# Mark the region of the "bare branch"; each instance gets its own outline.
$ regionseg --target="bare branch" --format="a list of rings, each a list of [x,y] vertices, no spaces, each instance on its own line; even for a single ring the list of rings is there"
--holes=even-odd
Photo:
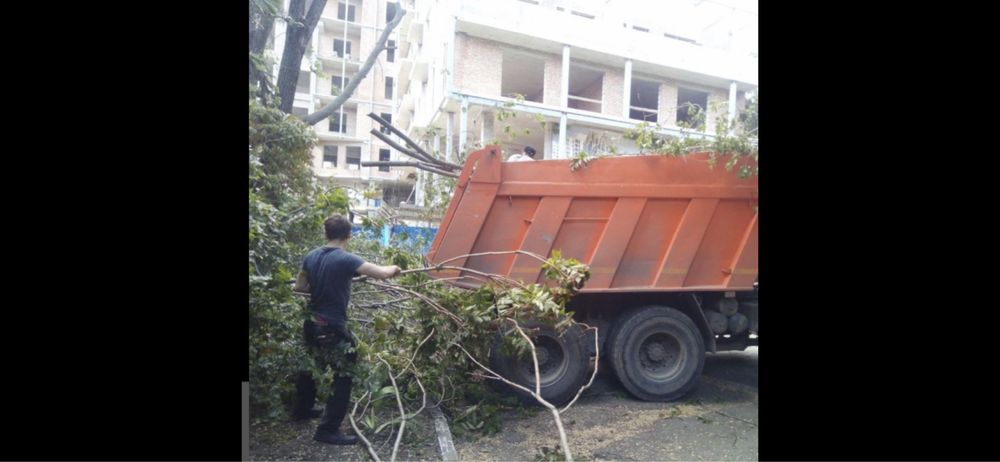
[[[496,255],[517,254],[526,255],[545,263],[547,260],[539,255],[531,252],[520,250],[514,250],[510,251],[505,251],[485,252],[466,254],[453,257],[438,263],[440,265],[442,265],[458,259],[476,256]]]
[[[532,340],[526,334],[515,319],[509,319],[514,325],[518,332],[528,343],[531,349],[533,363],[535,374],[536,396],[541,397],[540,388],[540,375],[538,362],[536,349]]]
[[[421,341],[415,349],[411,357],[409,358],[407,368],[413,367],[416,356],[421,347],[433,336],[434,332],[434,328],[432,328],[430,333]],[[396,378],[398,378],[405,372],[406,368],[404,368]],[[414,367],[414,373],[416,376],[416,371]]]
[[[460,170],[464,167],[459,165],[439,159],[426,151],[404,133],[387,122],[378,115],[373,112],[368,114],[368,116],[390,131],[398,136],[420,156],[425,160],[438,165],[443,169]],[[410,157],[419,157],[413,156]]]
[[[429,298],[423,295],[408,289],[398,286],[378,282],[371,280],[365,280],[366,283],[381,287],[383,287],[408,293],[413,295],[422,300],[436,310],[450,317],[461,326],[465,325],[461,318],[447,310]]]
[[[375,462],[381,462],[381,461],[370,442],[359,429],[356,423],[354,415],[361,400],[358,400],[355,404],[352,412],[348,414],[349,421],[356,434],[362,441],[364,443],[369,454]],[[367,391],[365,395],[370,394]]]
[[[556,407],[548,403],[542,399],[540,391],[540,374],[536,348],[533,342],[514,319],[509,319],[514,325],[520,335],[527,340],[530,347],[534,366],[535,376],[536,392],[535,396],[537,400],[545,405],[551,412],[555,421],[559,434],[566,461],[570,462],[574,461],[568,444],[568,440],[561,420],[560,413]]]
[[[397,402],[401,415],[400,427],[398,431],[397,436],[391,455],[390,461],[395,462],[401,440],[404,432],[406,421],[406,415],[398,387],[394,375],[393,377],[391,366],[380,356],[377,358],[388,367],[388,374],[394,390]]]
[[[583,331],[586,332],[592,329],[594,332],[595,354],[595,360],[594,369],[590,378],[587,384],[580,388],[574,398],[558,412],[561,414],[565,412],[575,403],[585,390],[591,386],[598,372],[600,360],[598,328],[590,326],[584,323],[577,323],[588,327]]]
[[[446,170],[460,170],[461,167],[455,168],[450,165],[441,165],[431,157],[425,154],[405,148],[377,129],[372,129],[370,133],[400,152],[410,157],[420,161],[426,162]],[[399,131],[390,125],[388,128],[395,132]],[[368,115],[372,118],[372,113]]]
[[[413,167],[433,173],[458,179],[459,175],[436,168],[428,163],[420,162],[392,161],[368,161],[360,163],[363,166],[404,166]]]

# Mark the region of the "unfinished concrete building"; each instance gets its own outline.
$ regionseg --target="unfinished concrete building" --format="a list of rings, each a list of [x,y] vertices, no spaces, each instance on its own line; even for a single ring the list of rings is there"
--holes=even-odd
[[[416,178],[413,168],[361,166],[361,161],[406,160],[389,146],[368,132],[378,125],[366,115],[372,111],[392,122],[398,92],[397,78],[399,59],[396,47],[398,31],[389,37],[389,50],[380,53],[377,62],[346,103],[330,117],[314,125],[319,141],[313,152],[313,165],[316,175],[325,181],[343,186],[362,206],[354,211],[364,214],[387,205],[394,207],[414,202],[414,186]],[[372,50],[378,37],[395,13],[395,2],[384,0],[332,0],[327,3],[313,34],[311,45],[303,59],[292,112],[298,115],[310,113],[333,101],[359,69]],[[282,50],[284,45],[284,22],[276,21],[273,50]],[[380,199],[364,198],[359,191],[375,188],[383,192]],[[285,0],[286,12],[289,3]]]
[[[637,24],[628,19],[630,12],[587,10],[584,2],[549,0],[405,0],[408,13],[400,29],[400,59],[395,124],[414,137],[424,136],[430,146],[451,158],[478,145],[500,141],[507,156],[531,145],[540,153],[536,158],[567,158],[581,151],[635,153],[635,145],[622,137],[623,132],[642,121],[663,126],[662,134],[680,134],[678,123],[688,121],[687,102],[707,109],[707,126],[699,136],[711,137],[718,117],[732,117],[745,105],[746,93],[757,87],[757,59],[698,44],[696,40],[657,28],[657,18],[650,18],[648,24]]]

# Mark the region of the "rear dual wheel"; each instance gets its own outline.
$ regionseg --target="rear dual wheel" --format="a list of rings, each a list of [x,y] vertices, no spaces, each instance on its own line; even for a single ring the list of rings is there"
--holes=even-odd
[[[523,326],[526,330],[538,328],[532,339],[535,345],[539,371],[541,396],[547,401],[555,405],[565,404],[573,398],[589,377],[589,351],[584,345],[585,336],[582,328],[575,324],[568,328],[560,335],[551,328],[535,323],[527,323]],[[521,358],[512,357],[499,353],[499,338],[491,353],[491,368],[505,378],[534,391],[536,386],[534,363],[530,353]],[[515,387],[507,387],[526,402],[536,402],[531,395]]]
[[[696,386],[704,365],[705,348],[703,339],[696,325],[687,315],[675,309],[663,306],[645,306],[631,309],[621,315],[618,321],[609,334],[606,350],[617,377],[629,392],[637,398],[648,401],[673,401],[683,396]]]

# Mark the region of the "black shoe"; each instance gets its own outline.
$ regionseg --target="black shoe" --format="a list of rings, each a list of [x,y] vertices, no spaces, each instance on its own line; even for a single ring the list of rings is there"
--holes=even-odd
[[[337,445],[353,445],[358,443],[358,437],[351,435],[347,435],[338,431],[337,432],[333,432],[322,430],[317,430],[314,436],[314,440],[325,443]]]
[[[305,420],[316,418],[320,417],[324,411],[321,409],[312,409],[305,412],[293,412],[291,418],[296,421]]]

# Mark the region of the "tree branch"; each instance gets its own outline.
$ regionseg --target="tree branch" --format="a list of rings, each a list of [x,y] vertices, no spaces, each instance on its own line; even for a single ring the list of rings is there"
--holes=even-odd
[[[386,43],[390,34],[398,25],[401,21],[405,12],[400,4],[396,2],[396,14],[392,21],[388,23],[382,33],[379,37],[373,49],[360,69],[350,80],[348,84],[338,96],[333,101],[312,114],[309,114],[302,119],[307,125],[314,125],[320,121],[330,116],[336,111],[348,100],[362,80],[364,79],[375,63],[379,55],[385,48]]]
[[[399,445],[400,444],[405,427],[406,421],[406,416],[405,409],[403,405],[398,387],[390,365],[385,359],[380,356],[377,358],[388,367],[388,375],[394,389],[397,402],[401,415],[400,427],[397,436],[391,455],[390,461],[395,461],[397,456]]]
[[[553,416],[556,424],[564,454],[565,459],[570,462],[573,461],[571,452],[569,448],[568,441],[561,419],[559,410],[553,405],[543,398],[540,393],[540,374],[538,366],[537,353],[534,344],[515,320],[509,318],[505,318],[513,323],[519,334],[526,338],[530,347],[535,368],[535,376],[536,390],[533,391],[521,385],[507,379],[487,367],[474,358],[467,350],[457,343],[452,343],[452,346],[456,346],[464,352],[469,359],[482,369],[491,374],[493,379],[499,380],[511,386],[524,391],[531,395],[535,400],[548,409]]]
[[[375,462],[381,462],[381,461],[370,442],[359,429],[356,423],[354,415],[357,410],[358,404],[364,399],[364,395],[361,400],[360,398],[355,404],[352,412],[348,414],[349,421],[355,433],[362,441],[365,445],[370,455]],[[367,391],[365,395],[369,395]]]
[[[459,178],[459,175],[438,169],[428,163],[420,162],[396,161],[362,161],[360,166],[396,166],[413,167],[430,172],[455,178]]]
[[[404,133],[389,123],[373,112],[368,114],[368,116],[399,137],[411,148],[424,160],[436,164],[442,168],[457,170],[461,170],[462,166],[439,159],[426,151]],[[410,157],[418,157],[412,155]]]
[[[575,403],[585,390],[591,386],[597,374],[600,360],[598,328],[596,327],[592,327],[584,323],[577,323],[588,327],[583,331],[586,332],[592,329],[594,332],[595,354],[595,365],[590,379],[587,384],[582,387],[577,393],[575,397],[564,407],[558,412],[561,414],[565,412]]]

